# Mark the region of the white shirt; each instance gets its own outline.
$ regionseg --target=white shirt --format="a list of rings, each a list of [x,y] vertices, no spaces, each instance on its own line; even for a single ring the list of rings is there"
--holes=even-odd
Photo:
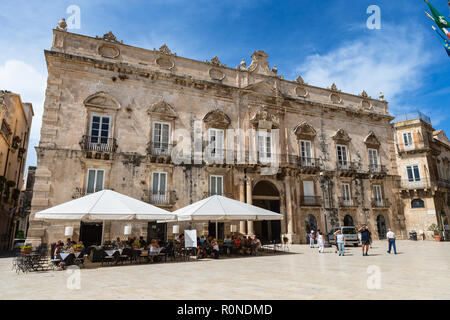
[[[394,239],[395,237],[395,233],[391,231],[390,230],[387,234],[387,238],[390,239]]]
[[[342,234],[337,234],[336,239],[337,239],[337,243],[344,243],[344,235]]]

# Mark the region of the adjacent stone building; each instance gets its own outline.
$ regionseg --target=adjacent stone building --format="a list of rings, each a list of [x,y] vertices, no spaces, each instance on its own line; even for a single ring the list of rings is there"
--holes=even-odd
[[[0,117],[1,121],[0,140],[0,242],[0,251],[9,250],[14,237],[15,224],[18,207],[20,192],[23,182],[23,175],[28,147],[29,137],[33,114],[33,109],[31,103],[22,103],[21,99],[19,95],[8,91],[0,91]]]
[[[450,142],[443,131],[433,129],[430,118],[418,112],[414,114],[409,114],[404,117],[397,117],[394,124],[398,170],[401,177],[399,192],[403,202],[402,207],[406,220],[406,227],[408,231],[413,230],[431,239],[433,234],[428,228],[434,223],[448,230],[450,211]]]
[[[242,234],[257,234],[263,241],[278,240],[284,235],[295,243],[305,243],[307,231],[318,228],[324,231],[338,225],[360,225],[366,222],[374,232],[374,238],[383,237],[388,227],[405,236],[405,224],[399,192],[394,192],[398,182],[395,160],[394,139],[388,105],[381,94],[379,99],[370,98],[364,91],[358,95],[341,92],[334,84],[329,88],[320,88],[305,83],[300,76],[294,81],[284,80],[275,67],[270,68],[265,51],[255,51],[248,66],[244,60],[235,69],[223,65],[217,57],[205,62],[179,57],[165,45],[158,49],[150,50],[129,46],[120,41],[110,32],[101,37],[90,37],[67,32],[63,26],[54,30],[52,47],[45,54],[48,70],[48,77],[40,144],[37,148],[38,163],[33,194],[31,224],[28,236],[33,243],[50,242],[64,238],[64,226],[74,226],[74,239],[82,238],[86,242],[98,242],[102,232],[104,240],[123,237],[123,222],[96,222],[40,221],[32,217],[35,212],[105,188],[111,189],[162,207],[171,211],[199,200],[211,194],[221,194],[282,213],[284,219],[280,222],[241,222],[235,225]],[[171,224],[133,223],[134,235],[173,237]],[[181,164],[175,161],[173,150],[179,146],[191,144],[192,155],[203,155],[203,159]],[[215,234],[214,224],[200,223],[195,226],[201,234]],[[230,223],[219,225],[219,236],[230,233]],[[239,134],[233,137],[228,129],[232,129]]]

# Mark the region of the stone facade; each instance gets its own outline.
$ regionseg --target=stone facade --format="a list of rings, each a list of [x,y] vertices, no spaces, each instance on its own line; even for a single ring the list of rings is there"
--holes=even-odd
[[[217,57],[205,62],[179,57],[164,45],[159,49],[148,50],[125,45],[110,33],[95,38],[74,34],[59,28],[54,30],[52,49],[44,52],[49,70],[40,143],[37,148],[38,162],[32,204],[32,221],[28,236],[33,243],[52,242],[64,237],[64,226],[73,225],[75,240],[80,235],[80,222],[58,221],[54,222],[33,220],[33,213],[102,188],[108,188],[168,209],[174,210],[199,200],[210,194],[218,193],[279,212],[285,217],[281,222],[241,222],[236,224],[240,233],[258,235],[265,240],[279,239],[284,235],[295,243],[303,243],[310,228],[328,229],[341,224],[368,224],[378,239],[377,218],[381,215],[384,222],[380,232],[389,226],[400,235],[405,230],[404,217],[398,210],[401,200],[398,193],[393,191],[398,182],[395,160],[394,139],[387,102],[383,98],[373,99],[364,92],[358,95],[341,92],[334,84],[329,88],[321,88],[306,84],[300,76],[294,81],[286,80],[268,65],[266,52],[254,51],[249,67],[244,61],[234,69],[223,65]],[[203,160],[175,164],[173,150],[184,143],[191,144],[196,155],[211,141],[215,141],[213,163]],[[103,240],[123,236],[123,222],[106,222],[103,229]],[[136,236],[146,236],[151,228],[145,223],[135,223],[132,229]],[[202,235],[212,231],[207,222],[194,225]],[[243,132],[242,139],[227,136],[227,129]],[[230,150],[241,152],[232,160],[223,161]],[[275,161],[278,165],[275,171],[266,171]],[[166,236],[173,237],[172,229],[169,223]],[[226,223],[222,228],[229,234],[231,224]],[[195,138],[196,134],[202,134],[202,141]],[[324,212],[328,223],[325,227]]]
[[[450,213],[450,143],[443,131],[433,129],[430,119],[421,114],[406,120],[398,121],[393,125],[395,132],[397,162],[401,179],[399,191],[402,201],[402,207],[406,220],[406,227],[408,231],[414,230],[419,233],[425,233],[427,239],[432,239],[433,233],[427,229],[432,223],[448,228]]]
[[[14,226],[16,222],[20,192],[23,182],[23,175],[28,147],[29,137],[33,114],[33,109],[31,103],[22,103],[20,95],[6,91],[0,91],[0,117],[1,121],[0,140],[0,242],[0,251],[9,250],[15,234],[15,230]]]

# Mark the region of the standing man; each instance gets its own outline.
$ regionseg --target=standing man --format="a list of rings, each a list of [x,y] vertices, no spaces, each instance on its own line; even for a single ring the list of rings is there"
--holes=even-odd
[[[368,256],[368,252],[370,244],[371,233],[368,229],[367,225],[364,225],[357,231],[361,233],[362,252],[363,256]]]
[[[392,246],[394,250],[394,254],[397,254],[396,250],[395,237],[395,233],[390,230],[392,229],[389,228],[387,233],[388,247],[388,251],[387,251],[390,255],[391,251]]]
[[[336,234],[336,242],[338,247],[339,255],[340,256],[344,256],[345,250],[345,237],[341,230],[338,230]]]
[[[311,230],[311,232],[309,236],[310,240],[310,248],[314,248],[314,240],[315,236],[314,234],[314,230]]]

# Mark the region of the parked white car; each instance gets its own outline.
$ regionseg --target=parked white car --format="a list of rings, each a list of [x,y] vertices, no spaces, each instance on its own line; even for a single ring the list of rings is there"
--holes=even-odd
[[[338,230],[342,230],[340,231],[344,234],[344,238],[346,242],[346,245],[350,245],[352,244],[356,247],[360,245],[359,233],[356,228],[357,227],[351,226],[343,226],[341,227],[337,227],[332,229],[329,234],[329,240],[330,244],[335,244],[334,233]]]

